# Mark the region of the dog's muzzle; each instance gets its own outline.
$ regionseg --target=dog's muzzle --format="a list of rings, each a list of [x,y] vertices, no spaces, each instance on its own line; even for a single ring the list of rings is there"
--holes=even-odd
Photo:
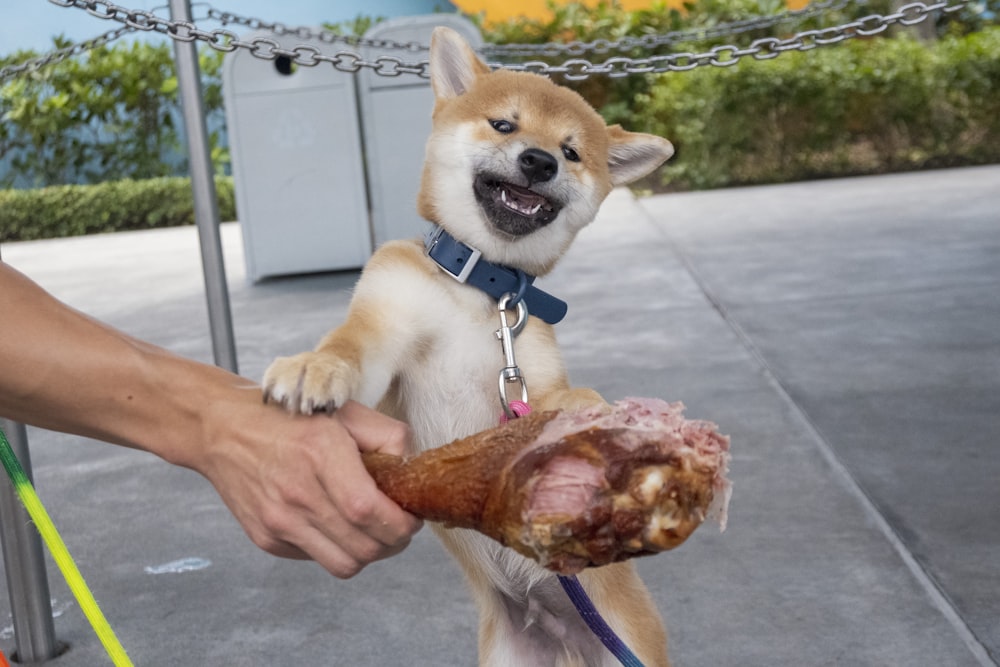
[[[552,222],[560,212],[562,204],[545,197],[533,190],[504,181],[498,177],[486,174],[480,174],[475,179],[474,190],[478,203],[488,218],[499,231],[515,236],[524,236]]]

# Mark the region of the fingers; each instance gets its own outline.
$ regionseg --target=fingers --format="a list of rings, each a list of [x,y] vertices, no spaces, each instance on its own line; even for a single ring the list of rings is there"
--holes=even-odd
[[[356,403],[347,403],[331,417],[291,415],[275,406],[261,406],[258,397],[248,395],[220,410],[220,427],[192,465],[209,479],[255,545],[270,553],[284,558],[311,558],[339,578],[351,577],[371,562],[400,553],[423,524],[383,494],[364,467],[360,450],[376,450],[402,455],[410,440],[407,426]]]
[[[244,514],[240,521],[253,542],[262,549],[278,557],[314,560],[336,577],[350,578],[372,562],[390,557],[402,551],[422,525],[420,521],[403,511],[377,489],[360,462],[360,457],[354,449],[355,466],[350,455],[342,457],[338,466],[303,464],[300,469],[277,474],[266,482],[266,501],[248,516]],[[326,482],[322,482],[323,471],[331,471]]]
[[[304,554],[335,576],[342,579],[351,578],[373,562],[391,557],[403,551],[410,543],[410,535],[390,546],[369,538],[364,532],[359,533],[355,539],[347,541],[334,541],[318,529],[313,529],[299,535],[298,540]]]
[[[341,579],[351,578],[373,562],[391,557],[403,551],[410,544],[410,535],[406,534],[389,545],[372,538],[365,531],[353,532],[349,530],[343,534],[351,537],[330,539],[331,524],[327,522],[318,527],[303,521],[295,525],[286,524],[278,531],[266,531],[268,536],[256,544],[265,551],[277,557],[301,560],[313,560],[330,573]],[[288,541],[275,539],[276,532],[287,536]]]
[[[297,417],[300,426],[305,429],[297,443],[298,452],[285,460],[275,479],[275,494],[268,529],[278,540],[293,547],[273,545],[284,553],[293,553],[296,548],[339,578],[351,577],[371,562],[389,557],[402,551],[422,525],[420,520],[406,512],[380,491],[364,466],[359,449],[373,449],[402,453],[408,445],[409,432],[405,425],[356,403],[347,403],[331,419],[324,417]]]
[[[259,532],[248,528],[247,533],[258,547],[273,556],[290,559],[314,561],[336,577],[346,579],[354,576],[372,562],[390,557],[402,551],[409,543],[410,539],[408,535],[389,546],[373,539],[362,531],[346,539],[332,539],[327,533],[330,529],[330,523],[324,523],[322,529],[309,523],[304,517],[298,516],[292,521],[286,521],[276,528],[261,526]]]
[[[347,401],[336,411],[335,416],[350,434],[361,451],[377,451],[388,454],[404,455],[411,445],[409,428],[405,423],[391,418],[354,401]]]
[[[349,403],[338,410],[337,417],[353,439],[353,451],[337,453],[335,460],[328,460],[317,468],[317,478],[325,493],[331,500],[337,512],[325,517],[318,517],[315,527],[339,545],[342,551],[359,560],[375,560],[396,554],[408,544],[411,536],[421,528],[423,522],[402,509],[393,501],[380,491],[364,466],[358,448],[402,453],[408,445],[408,429],[402,424],[356,403]]]

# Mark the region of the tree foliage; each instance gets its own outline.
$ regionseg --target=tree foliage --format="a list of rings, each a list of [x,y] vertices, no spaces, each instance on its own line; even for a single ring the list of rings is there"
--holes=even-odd
[[[873,43],[855,41],[830,49],[788,54],[769,62],[746,62],[733,69],[701,68],[683,76],[669,77],[636,99],[634,127],[669,137],[677,147],[676,161],[661,173],[661,185],[685,188],[701,188],[998,162],[1000,156],[1000,28],[992,27],[960,37],[947,37],[930,46],[907,37]]]
[[[139,179],[184,174],[186,170],[180,135],[180,113],[172,46],[166,43],[154,44],[137,40],[120,40],[75,57],[10,79],[0,87],[0,157],[10,167],[0,175],[0,186],[11,187],[15,182],[36,187],[66,183],[89,183],[126,178]],[[219,118],[223,109],[219,76],[222,55],[209,49],[201,54],[206,112]],[[4,59],[8,63],[25,61],[39,54],[23,51]],[[216,131],[212,139],[218,161],[224,161],[226,155],[218,150],[220,139]],[[70,46],[68,39],[55,38],[54,50]]]
[[[936,16],[933,41],[919,41],[905,28],[871,38],[848,40],[840,45],[786,53],[766,62],[744,57],[737,65],[725,68],[705,66],[686,72],[566,81],[597,107],[608,121],[667,137],[677,148],[677,154],[646,186],[690,189],[1000,161],[1000,27],[996,26],[1000,0],[971,3],[958,14]],[[592,9],[576,5],[554,5],[550,21],[510,22],[483,27],[487,42],[528,43],[608,40],[706,28],[787,11],[782,0],[691,0],[682,13],[654,3],[651,8],[627,13],[614,2],[602,2]],[[876,0],[733,34],[662,45],[658,53],[700,53],[719,43],[745,46],[762,37],[786,38],[801,30],[834,27],[874,14],[885,15],[894,11],[890,0]],[[638,57],[652,55],[648,50],[633,53],[585,54],[596,62],[615,55]],[[567,58],[561,55],[537,59],[559,64]]]
[[[559,81],[577,89],[611,122],[662,134],[673,140],[679,151],[655,184],[686,188],[994,161],[1000,159],[998,62],[1000,51],[997,22],[1000,0],[975,0],[957,14],[937,14],[934,42],[910,40],[906,28],[884,35],[759,62],[747,57],[731,68],[700,67],[690,72]],[[180,175],[186,174],[172,45],[125,38],[73,58],[0,82],[0,187],[34,187]],[[785,0],[690,0],[681,11],[654,1],[646,10],[626,11],[612,0],[592,5],[552,2],[550,20],[520,20],[481,26],[487,43],[592,42],[700,29],[786,12]],[[885,14],[900,2],[871,0],[738,33],[664,44],[656,48],[583,54],[596,62],[612,56],[643,57],[659,53],[702,52],[720,43],[743,45],[763,36],[787,37],[802,29],[831,27],[874,13]],[[213,160],[220,174],[228,167],[220,73],[223,54],[203,46],[200,57]],[[329,28],[345,34],[359,34],[379,20],[362,17]],[[23,62],[39,54],[22,51],[0,59],[0,66]],[[571,56],[563,54],[537,59],[559,64]],[[59,38],[53,48],[67,47],[69,41]]]

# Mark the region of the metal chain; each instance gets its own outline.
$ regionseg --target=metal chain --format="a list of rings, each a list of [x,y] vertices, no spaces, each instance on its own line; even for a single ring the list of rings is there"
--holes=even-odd
[[[41,57],[30,59],[15,65],[10,65],[0,69],[0,82],[18,75],[27,74],[91,50],[105,45],[135,30],[127,25],[104,33],[96,37],[64,48],[53,51]]]
[[[292,35],[305,40],[314,39],[328,44],[343,43],[353,46],[369,47],[384,50],[401,50],[416,53],[428,51],[430,46],[417,42],[401,42],[385,39],[372,39],[356,36],[339,34],[329,30],[304,27],[291,27],[279,22],[269,22],[261,19],[243,16],[227,11],[223,11],[210,7],[208,11],[208,17],[218,21],[224,25],[232,24],[245,26],[253,30],[264,30],[269,31],[279,36]]]
[[[578,41],[540,44],[522,43],[486,44],[480,50],[483,54],[501,56],[528,56],[553,57],[562,55],[579,56],[588,53],[604,54],[616,51],[622,52],[638,49],[653,50],[659,47],[680,42],[701,41],[732,35],[737,35],[795,20],[800,21],[827,12],[837,11],[853,4],[866,5],[869,0],[825,0],[813,2],[798,10],[792,10],[769,16],[759,16],[710,26],[635,37],[626,36],[616,40],[598,39],[590,42]]]
[[[763,29],[792,20],[803,20],[825,12],[833,12],[853,4],[864,5],[870,0],[818,0],[798,10],[792,10],[769,16],[760,16],[700,28],[634,37],[627,36],[615,41],[600,39],[589,42],[578,41],[561,43],[534,44],[528,43],[485,44],[477,50],[485,56],[525,56],[548,57],[563,55],[578,56],[588,53],[604,54],[614,51],[628,51],[636,49],[654,49],[660,46],[687,41],[701,41]],[[231,24],[242,25],[254,30],[267,30],[280,36],[294,35],[302,39],[315,39],[327,43],[343,42],[352,46],[370,47],[382,50],[402,50],[416,53],[429,50],[428,45],[417,42],[399,42],[391,40],[374,40],[356,36],[346,36],[322,29],[318,30],[306,27],[291,27],[279,22],[271,22],[216,9],[209,5],[208,16],[226,25]]]
[[[735,65],[743,58],[749,56],[757,60],[768,60],[790,51],[806,51],[860,37],[869,37],[883,32],[895,24],[910,26],[921,22],[937,11],[952,13],[962,9],[968,0],[942,0],[930,4],[916,2],[905,5],[893,14],[883,15],[874,14],[834,27],[806,30],[786,39],[771,37],[760,38],[743,48],[729,44],[716,46],[702,53],[684,52],[640,58],[612,57],[598,64],[582,59],[571,59],[560,65],[551,65],[541,62],[529,62],[522,65],[503,65],[508,69],[561,75],[568,80],[581,80],[598,74],[616,78],[636,74],[654,74],[687,71],[703,66],[728,67]]]
[[[332,65],[336,70],[347,73],[354,73],[366,68],[381,76],[393,77],[405,74],[412,74],[429,79],[428,62],[407,62],[395,56],[380,56],[372,60],[366,60],[356,52],[340,51],[333,54],[324,54],[318,47],[310,45],[298,45],[292,49],[285,49],[274,39],[259,36],[243,42],[237,33],[227,29],[201,30],[192,21],[172,20],[155,15],[152,11],[130,9],[116,5],[108,0],[48,0],[58,6],[84,9],[91,15],[104,20],[113,20],[138,30],[160,33],[176,41],[189,42],[199,40],[218,51],[228,53],[241,48],[248,50],[252,56],[267,60],[283,57],[300,66],[312,67],[324,62]]]
[[[562,76],[569,80],[581,80],[598,74],[614,78],[632,75],[687,71],[703,66],[730,67],[749,55],[756,60],[768,60],[789,51],[805,51],[855,38],[876,35],[895,24],[912,25],[923,21],[934,12],[952,13],[963,8],[969,0],[940,0],[931,4],[913,2],[888,15],[873,14],[835,27],[802,31],[789,38],[766,37],[755,40],[747,47],[720,45],[701,53],[684,52],[640,58],[614,57],[598,63],[575,57],[557,65],[536,61],[517,64],[492,63],[492,67]],[[428,61],[408,62],[394,56],[381,56],[368,61],[356,52],[341,51],[329,56],[313,45],[300,45],[286,50],[274,39],[259,37],[244,41],[234,32],[226,29],[202,30],[190,21],[173,21],[143,10],[131,10],[118,6],[107,0],[48,0],[58,6],[80,8],[99,18],[118,21],[138,30],[159,32],[177,41],[203,40],[213,49],[227,53],[242,48],[259,58],[269,60],[283,57],[298,65],[310,67],[326,62],[339,71],[353,73],[368,68],[378,75],[391,77],[410,74],[429,79]]]

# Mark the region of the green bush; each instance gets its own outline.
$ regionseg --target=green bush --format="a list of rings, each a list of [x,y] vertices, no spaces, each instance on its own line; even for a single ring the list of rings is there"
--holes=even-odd
[[[667,136],[677,147],[677,156],[662,173],[658,184],[687,189],[895,171],[1000,161],[1000,28],[990,27],[962,37],[946,37],[930,45],[905,38],[847,42],[837,47],[788,53],[766,63],[745,59],[736,67],[724,69],[705,67],[687,73],[665,76],[636,98],[631,127]]]
[[[183,175],[188,171],[182,149],[181,106],[171,44],[124,39],[0,82],[0,187],[42,187],[70,183],[81,184],[128,178],[139,179]],[[221,53],[203,46],[199,58],[202,75],[204,109],[210,129],[222,124]],[[217,129],[208,136],[217,173],[222,173],[228,158]],[[0,57],[0,66],[29,61],[39,55],[31,50]],[[61,37],[54,39],[54,48],[67,48],[71,42]]]
[[[1000,28],[996,27],[997,0],[986,0],[987,7],[938,17],[934,27],[938,40],[916,42],[905,28],[870,39],[851,39],[840,45],[786,53],[765,62],[746,57],[729,68],[703,66],[691,71],[620,78],[592,77],[581,82],[563,81],[586,97],[608,121],[665,136],[675,144],[677,155],[643,185],[650,188],[693,189],[995,162],[1000,161]],[[487,42],[512,43],[608,39],[710,27],[725,22],[784,12],[782,0],[690,0],[682,14],[655,3],[648,9],[627,13],[614,2],[601,2],[591,9],[573,4],[556,6],[549,21],[512,21],[483,29]],[[694,42],[666,44],[659,52],[705,52],[715,44],[745,45],[762,36],[788,37],[793,31],[839,25],[873,12],[887,13],[891,3],[881,1],[852,5],[794,24]],[[633,53],[584,54],[595,63],[615,54],[639,57],[650,55],[641,51]],[[566,59],[560,55],[541,59],[553,64]]]
[[[67,185],[28,190],[0,190],[0,242],[62,237],[108,232],[176,226],[194,223],[193,198],[190,179],[182,177],[166,177],[157,179],[111,181],[93,185]],[[215,183],[221,220],[235,220],[235,212],[232,177],[216,176]]]
[[[677,155],[644,185],[651,188],[692,189],[994,162],[1000,162],[1000,28],[996,24],[999,0],[982,0],[989,11],[970,10],[937,18],[937,40],[918,43],[903,29],[897,37],[880,36],[802,52],[791,51],[766,62],[747,57],[731,68],[701,67],[688,72],[615,78],[596,76],[579,82],[560,81],[580,91],[609,121],[667,137],[676,145]],[[159,143],[177,142],[170,114],[163,111],[176,105],[176,81],[167,70],[169,52],[155,50],[138,58],[141,47],[118,45],[96,52],[79,63],[68,62],[0,86],[0,155],[15,156],[14,165],[36,182],[49,182],[89,161],[100,147],[100,179],[110,174],[141,176],[169,173],[169,169],[135,148],[137,132]],[[189,182],[183,178],[160,178],[0,192],[0,242],[188,224],[194,221]],[[482,28],[487,43],[534,43],[609,40],[697,28],[784,11],[784,0],[690,0],[682,13],[655,2],[649,8],[629,13],[613,2],[600,2],[591,9],[575,3],[555,3],[550,21],[514,21]],[[866,13],[887,11],[887,0],[856,3],[798,24],[689,43],[664,45],[660,52],[703,52],[715,44],[730,42],[743,45],[765,35],[789,36],[791,30],[838,25]],[[82,145],[73,128],[78,116],[94,113],[103,109],[99,124],[115,141]],[[203,52],[202,67],[209,77],[206,104],[217,112],[222,106],[217,78],[221,55]],[[231,178],[216,178],[222,219],[235,219]],[[127,107],[154,120],[123,126],[115,114]],[[630,53],[585,54],[593,61],[620,55],[643,57],[651,54],[638,49]],[[154,65],[162,71],[151,87],[147,71]],[[553,63],[565,62],[567,55],[542,58]],[[123,79],[96,79],[120,71]],[[218,148],[212,153],[221,163],[227,156]],[[365,28],[360,17],[353,28]]]

